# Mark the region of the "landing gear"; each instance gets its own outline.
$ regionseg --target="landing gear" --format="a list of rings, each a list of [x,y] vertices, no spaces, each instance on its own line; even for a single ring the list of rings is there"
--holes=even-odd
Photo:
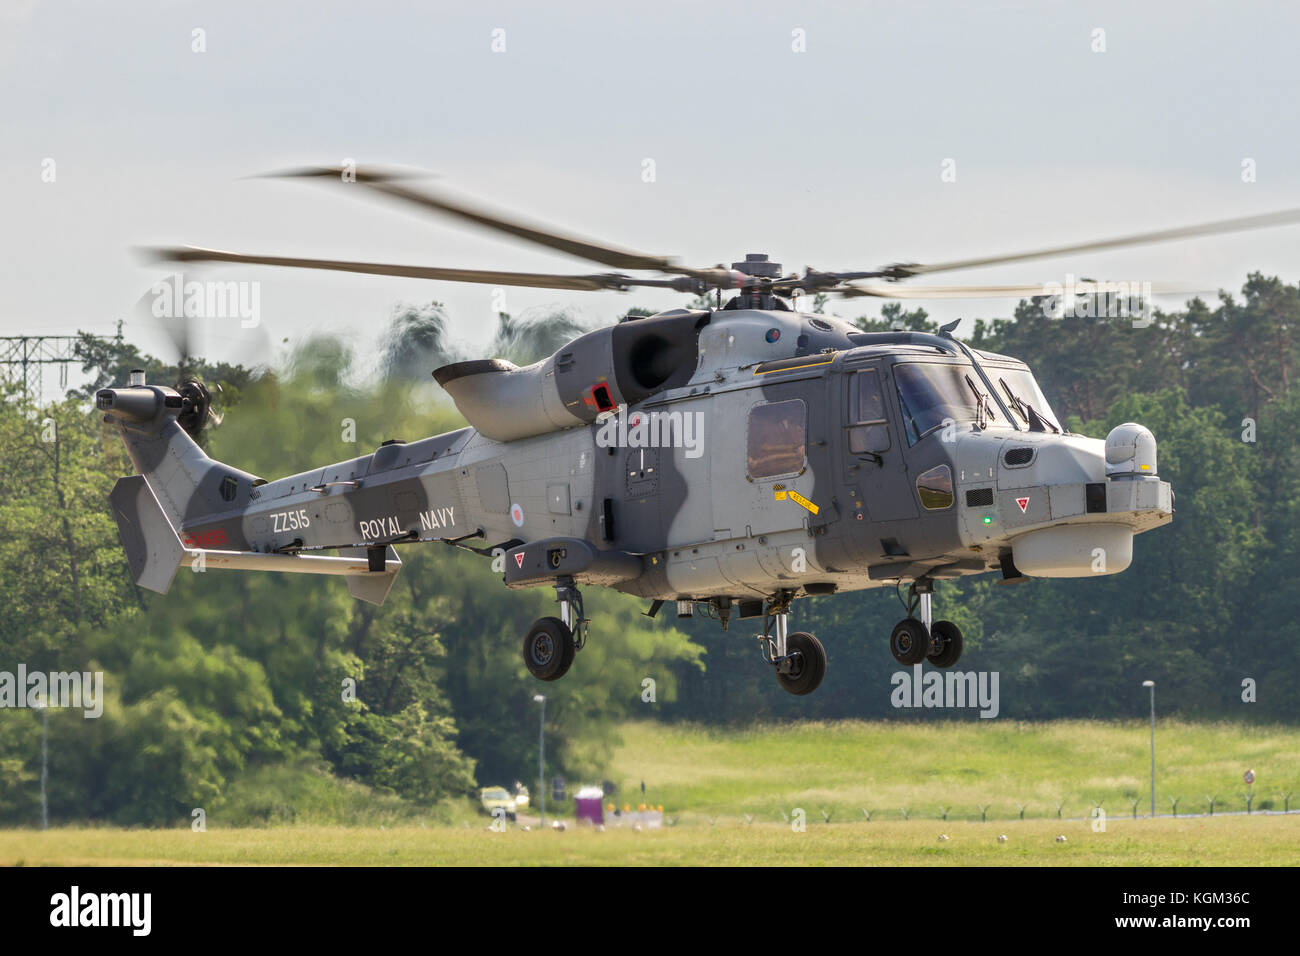
[[[891,635],[890,648],[893,655],[900,664],[910,667],[928,659],[933,666],[942,668],[951,667],[958,661],[962,651],[962,637],[960,629],[950,621],[932,622],[932,595],[933,583],[929,581],[917,581],[910,584],[906,605],[909,616],[896,625]]]
[[[546,681],[557,680],[567,672],[575,657],[576,647],[571,630],[563,621],[554,617],[545,617],[536,621],[530,629],[524,640],[523,654],[526,667],[535,678]]]
[[[779,683],[789,693],[800,696],[808,694],[817,689],[825,675],[827,660],[825,649],[815,636],[806,632],[795,632],[787,637],[787,649],[789,657],[785,671],[778,666],[776,674]]]
[[[545,617],[534,622],[524,639],[523,654],[525,664],[530,673],[539,680],[554,681],[564,676],[572,665],[577,651],[584,646],[588,621],[585,617],[581,595],[570,576],[558,579],[555,588],[561,607],[561,618]]]
[[[947,620],[935,622],[930,631],[930,648],[927,654],[927,658],[933,666],[940,668],[950,667],[956,663],[962,653],[962,635],[960,629],[953,623]]]
[[[891,634],[890,649],[897,662],[906,666],[918,664],[924,660],[929,650],[930,636],[923,622],[914,618],[906,618],[898,623]]]
[[[767,663],[772,664],[779,683],[789,693],[800,696],[812,693],[821,683],[825,675],[827,659],[824,647],[811,633],[803,632],[788,633],[788,614],[793,592],[780,592],[764,610],[764,633],[759,638],[763,645],[763,656]]]

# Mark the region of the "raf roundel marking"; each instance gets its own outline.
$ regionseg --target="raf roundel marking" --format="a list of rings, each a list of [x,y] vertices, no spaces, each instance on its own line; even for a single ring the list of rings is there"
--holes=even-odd
[[[516,503],[512,503],[510,511],[511,520],[516,527],[522,527],[524,520],[524,513],[522,507]]]

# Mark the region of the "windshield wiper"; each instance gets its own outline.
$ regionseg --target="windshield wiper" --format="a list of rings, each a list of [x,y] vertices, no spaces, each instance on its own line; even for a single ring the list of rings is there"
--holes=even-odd
[[[999,382],[1011,400],[1025,419],[1030,431],[1045,432],[1049,426],[1056,434],[1063,434],[1062,430],[1058,425],[1045,415],[1038,413],[1031,404],[1022,399],[1006,382],[1004,378],[999,378]]]
[[[988,406],[989,396],[977,386],[967,373],[964,377],[966,382],[976,396],[977,403],[976,416],[976,425],[982,431],[987,428],[991,411]]]

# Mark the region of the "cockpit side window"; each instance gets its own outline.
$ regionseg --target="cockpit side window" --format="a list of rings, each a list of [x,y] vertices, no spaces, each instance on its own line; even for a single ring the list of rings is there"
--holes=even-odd
[[[875,369],[866,369],[854,372],[849,381],[849,451],[853,454],[875,454],[889,449],[891,441],[879,375]]]

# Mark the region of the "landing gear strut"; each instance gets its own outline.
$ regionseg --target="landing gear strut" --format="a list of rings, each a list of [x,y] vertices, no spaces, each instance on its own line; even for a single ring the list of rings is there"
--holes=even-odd
[[[960,629],[950,621],[932,622],[933,581],[923,579],[914,582],[909,586],[907,603],[908,617],[898,623],[892,631],[890,643],[891,653],[900,664],[911,666],[928,659],[933,666],[943,668],[956,664],[962,652],[962,637]]]
[[[546,681],[558,680],[566,674],[573,662],[576,654],[585,644],[588,621],[585,617],[581,595],[571,577],[558,578],[554,586],[560,606],[560,617],[544,617],[534,623],[524,638],[523,655],[526,667],[535,678]]]
[[[778,682],[789,693],[802,696],[817,690],[825,675],[827,658],[823,645],[810,632],[788,632],[789,605],[793,596],[792,592],[780,592],[764,609],[764,633],[759,636],[764,660],[773,666]]]

